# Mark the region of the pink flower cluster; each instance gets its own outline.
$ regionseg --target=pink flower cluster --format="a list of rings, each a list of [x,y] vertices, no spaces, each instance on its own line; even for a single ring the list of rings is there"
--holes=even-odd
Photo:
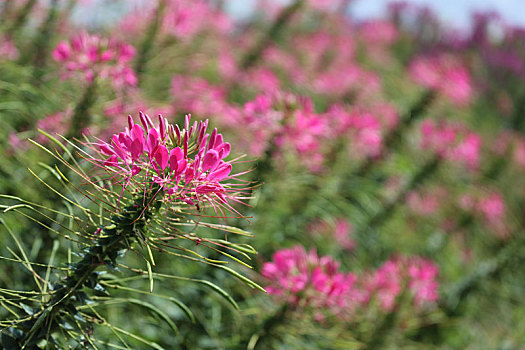
[[[275,144],[281,148],[292,147],[299,157],[311,171],[318,171],[322,169],[323,155],[322,149],[323,145],[323,138],[327,135],[328,127],[327,120],[314,112],[312,101],[304,99],[301,104],[300,108],[295,109],[287,118],[275,139]]]
[[[507,209],[503,196],[498,190],[493,190],[486,193],[476,194],[466,194],[460,197],[459,204],[462,209],[472,213],[483,220],[489,229],[499,238],[507,238],[509,234],[506,215]]]
[[[320,308],[329,307],[345,307],[348,302],[347,297],[356,280],[356,276],[351,273],[345,274],[338,271],[340,265],[329,256],[319,257],[314,250],[306,252],[302,246],[297,246],[290,249],[283,249],[274,253],[272,262],[265,263],[260,273],[272,283],[265,289],[271,294],[282,297],[288,303],[303,307],[311,306]]]
[[[448,55],[442,54],[428,57],[418,57],[412,61],[409,67],[409,73],[414,81],[429,89],[436,91],[450,99],[451,101],[460,106],[466,105],[471,101],[473,94],[473,90],[471,76],[468,70],[456,59]]]
[[[319,257],[314,250],[307,251],[301,246],[296,246],[290,249],[283,249],[274,253],[272,262],[264,263],[261,274],[270,282],[267,288],[268,293],[276,296],[286,302],[298,307],[312,307],[318,311],[325,311],[335,314],[353,314],[357,310],[368,307],[375,299],[383,311],[388,312],[393,310],[400,295],[405,292],[416,308],[421,308],[425,305],[433,303],[439,298],[437,277],[439,269],[432,261],[417,257],[404,257],[394,258],[386,262],[376,270],[365,273],[361,276],[351,273],[343,273],[339,271],[339,264],[329,256]]]
[[[382,150],[382,126],[380,120],[375,116],[367,112],[356,110],[348,112],[341,106],[334,104],[327,113],[328,117],[332,124],[331,130],[333,131],[335,137],[344,137],[349,139],[349,155],[353,158],[358,159],[368,157],[375,157],[379,156]]]
[[[118,92],[125,87],[136,86],[137,82],[137,78],[130,64],[135,55],[135,50],[132,45],[111,39],[104,39],[97,35],[92,35],[82,31],[68,42],[64,41],[60,42],[54,50],[52,54],[55,60],[63,64],[63,78],[69,78],[75,73],[81,73],[86,81],[91,82],[97,78],[106,79],[110,81]]]
[[[416,307],[421,307],[426,303],[436,302],[439,299],[437,278],[439,271],[438,267],[431,261],[417,257],[401,257],[391,259],[387,261],[375,271],[369,275],[364,284],[367,291],[372,297],[376,297],[380,305],[383,310],[390,311],[394,309],[398,298],[405,289],[411,298]]]
[[[136,191],[145,190],[156,184],[163,192],[165,201],[182,201],[191,205],[198,205],[202,202],[231,208],[228,203],[228,199],[236,200],[229,186],[220,182],[232,177],[231,173],[232,165],[223,160],[230,152],[230,144],[223,141],[223,137],[215,128],[211,134],[207,133],[208,121],[195,122],[190,126],[190,117],[186,115],[184,128],[182,130],[176,125],[169,124],[166,119],[159,115],[159,122],[156,127],[147,115],[140,113],[141,124],[135,124],[130,115],[128,119],[128,126],[125,131],[118,134],[114,134],[110,142],[101,142],[96,145],[103,158],[95,162],[110,173],[112,182],[122,185],[124,189],[133,184]]]
[[[430,150],[434,152],[441,157],[455,163],[461,164],[472,170],[476,170],[479,167],[481,146],[481,137],[477,134],[469,130],[463,125],[444,122],[436,122],[430,119],[426,119],[421,124],[422,148]]]
[[[175,75],[171,81],[171,90],[174,101],[173,107],[176,112],[189,113],[204,116],[216,115],[227,109],[227,104],[225,100],[226,96],[224,89],[220,87],[211,84],[206,80],[202,78],[182,75]]]
[[[221,115],[221,122],[224,126],[233,125],[243,125],[244,132],[237,133],[237,141],[242,148],[247,150],[249,154],[259,157],[268,149],[272,139],[281,129],[281,123],[283,119],[284,113],[274,107],[274,98],[267,95],[257,95],[254,100],[246,102],[241,108],[230,108],[225,114]]]

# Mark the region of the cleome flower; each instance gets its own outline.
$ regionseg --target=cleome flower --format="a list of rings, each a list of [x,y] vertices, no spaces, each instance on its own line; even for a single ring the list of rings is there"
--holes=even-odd
[[[211,133],[207,133],[208,121],[195,122],[190,127],[190,115],[185,116],[185,124],[182,130],[176,125],[169,124],[164,117],[158,115],[158,125],[155,126],[149,116],[140,112],[140,124],[136,124],[131,116],[128,117],[128,126],[125,131],[113,135],[110,142],[101,141],[95,144],[95,149],[102,157],[96,160],[99,166],[111,175],[110,181],[132,192],[149,191],[153,188],[158,188],[157,193],[163,193],[165,202],[181,201],[199,208],[199,203],[203,202],[232,209],[227,199],[238,201],[231,188],[232,184],[226,185],[221,182],[238,175],[231,175],[232,165],[223,159],[230,154],[230,144],[223,141],[223,136],[214,129]]]

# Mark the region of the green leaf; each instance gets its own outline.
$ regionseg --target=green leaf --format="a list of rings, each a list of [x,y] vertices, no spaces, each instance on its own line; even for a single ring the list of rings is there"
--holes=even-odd
[[[228,301],[235,309],[240,310],[239,306],[238,305],[233,298],[224,290],[210,281],[196,279],[195,282],[200,283],[207,286],[212,289]]]
[[[266,290],[262,287],[253,281],[232,269],[228,267],[221,265],[216,266],[226,271],[244,282],[249,286],[252,288],[255,288],[260,290],[266,293]]]
[[[189,308],[181,301],[175,298],[171,297],[170,296],[169,300],[176,304],[179,308],[181,308],[184,313],[189,317],[192,322],[192,323],[196,323],[195,318],[193,314]]]
[[[135,304],[141,306],[147,309],[156,314],[166,322],[174,332],[178,334],[179,332],[178,328],[168,315],[153,304],[136,299],[132,298],[128,298],[130,299],[124,299],[133,304]]]
[[[146,261],[148,273],[149,282],[150,286],[150,293],[154,292],[153,291],[153,280],[154,282],[152,271],[151,265],[149,261]]]

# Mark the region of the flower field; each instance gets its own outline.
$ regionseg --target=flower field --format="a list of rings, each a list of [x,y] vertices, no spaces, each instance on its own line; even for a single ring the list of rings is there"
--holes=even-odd
[[[471,26],[458,31],[426,7],[406,2],[392,2],[384,19],[359,20],[351,16],[352,0],[255,0],[253,15],[239,20],[227,11],[228,0],[159,0],[133,3],[123,0],[15,0],[0,3],[0,254],[0,349],[523,349],[525,345],[525,275],[521,267],[525,262],[525,58],[525,28],[512,25],[494,12],[473,13]],[[117,19],[95,21],[99,14],[113,8],[118,14]],[[91,8],[93,21],[77,20]]]

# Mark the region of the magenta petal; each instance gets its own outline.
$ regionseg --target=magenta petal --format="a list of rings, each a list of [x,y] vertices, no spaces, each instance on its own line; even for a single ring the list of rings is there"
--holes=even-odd
[[[205,171],[212,169],[214,169],[217,165],[219,161],[219,153],[215,150],[212,149],[207,152],[203,159],[202,164],[202,170]]]
[[[127,135],[125,133],[121,132],[118,137],[119,141],[123,147],[125,147],[126,150],[130,150],[131,146],[131,142],[132,142],[131,138]]]
[[[159,136],[157,131],[153,128],[150,128],[152,129],[149,129],[147,141],[147,150],[149,151],[150,155],[153,153],[159,144]]]
[[[123,160],[124,160],[127,158],[124,152],[124,149],[119,140],[117,135],[113,135],[112,140],[113,148],[116,154]]]
[[[181,159],[177,164],[177,171],[176,175],[178,175],[182,173],[186,169],[187,165],[187,160],[185,159]]]
[[[189,168],[188,166],[185,172],[185,180],[186,184],[187,184],[192,181],[195,175],[194,172],[193,168],[190,166]]]
[[[118,166],[118,159],[116,155],[112,155],[112,156],[108,158],[108,159],[104,161],[103,165],[106,166]]]
[[[130,150],[132,155],[132,158],[136,160],[137,159],[140,157],[143,151],[143,145],[140,141],[136,139],[131,144]]]
[[[158,146],[156,152],[155,150],[154,158],[157,162],[157,163],[163,171],[167,167],[169,158],[169,154],[165,146],[161,145],[159,146]]]
[[[139,140],[143,145],[145,142],[145,135],[144,130],[140,125],[136,124],[134,124],[131,130],[131,136],[133,140]]]
[[[170,151],[169,160],[170,165],[170,169],[173,173],[173,171],[177,171],[178,167],[178,163],[183,157],[183,153],[182,151],[178,146]]]
[[[220,148],[223,143],[223,138],[222,134],[217,134],[215,138],[214,146],[213,148],[217,150]]]
[[[226,158],[229,154],[231,149],[231,145],[228,143],[223,143],[219,149],[218,150],[220,159],[222,159]]]
[[[232,168],[231,164],[225,163],[224,163],[218,167],[212,172],[208,175],[208,180],[215,180],[220,181],[227,177],[230,173],[232,169]]]
[[[103,154],[108,155],[114,155],[115,153],[107,143],[101,143],[100,145],[99,143],[100,150]]]

